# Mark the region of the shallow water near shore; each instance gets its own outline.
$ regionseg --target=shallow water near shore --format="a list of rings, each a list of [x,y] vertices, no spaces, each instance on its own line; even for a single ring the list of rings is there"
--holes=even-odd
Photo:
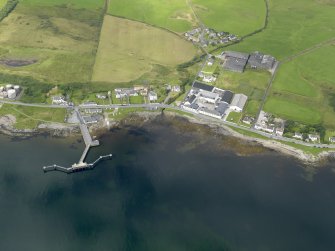
[[[0,213],[0,250],[100,250],[287,250],[335,250],[335,164],[329,164],[320,168],[311,180],[307,179],[306,168],[293,159],[259,147],[234,140],[228,137],[216,135],[182,121],[173,122],[157,120],[141,126],[127,126],[112,130],[100,137],[101,146],[91,149],[87,161],[95,160],[100,155],[113,153],[113,160],[100,163],[94,170],[67,175],[62,173],[43,173],[42,166],[54,163],[67,166],[78,161],[84,147],[79,138],[59,139],[41,136],[25,140],[16,140],[0,135]],[[237,149],[244,155],[236,154]]]

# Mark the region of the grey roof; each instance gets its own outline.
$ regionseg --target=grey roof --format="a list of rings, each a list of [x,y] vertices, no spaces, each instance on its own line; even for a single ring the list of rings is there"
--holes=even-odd
[[[202,83],[198,81],[194,81],[193,86],[195,88],[202,89],[200,90],[205,90],[210,92],[215,88],[212,86],[210,86]]]
[[[192,103],[190,106],[192,109],[197,110],[199,107],[200,106],[196,103]]]
[[[229,105],[227,103],[221,102],[216,109],[221,115],[223,115],[229,107]]]
[[[230,104],[234,95],[234,93],[228,90],[226,91],[225,91],[221,97],[221,101],[226,102],[228,104]]]
[[[235,106],[240,108],[242,111],[244,107],[248,98],[246,95],[242,94],[236,94],[233,99],[231,103],[231,106]]]
[[[188,99],[188,101],[190,104],[194,102],[193,101],[197,98],[196,97],[195,95],[191,95]]]
[[[247,63],[247,59],[245,59],[229,57],[230,58],[227,58],[224,64],[224,67],[225,69],[237,72],[243,72],[245,67]]]
[[[222,114],[216,110],[212,110],[207,108],[201,108],[200,110],[210,114],[212,114],[216,116],[222,116]]]
[[[220,96],[218,95],[220,94],[211,92],[205,91],[200,91],[200,96],[201,96],[205,98],[214,99],[216,99]]]
[[[249,54],[247,53],[238,52],[232,51],[225,51],[221,54],[226,57],[231,57],[241,59],[245,59],[246,61],[249,57]]]
[[[273,66],[275,62],[275,58],[269,55],[265,55],[259,52],[254,52],[256,53],[251,54],[249,59],[248,61],[248,65],[249,63],[251,67],[256,68],[267,69],[271,69]]]

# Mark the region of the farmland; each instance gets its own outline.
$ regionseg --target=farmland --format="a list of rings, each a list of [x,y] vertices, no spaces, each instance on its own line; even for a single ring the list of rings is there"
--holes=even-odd
[[[227,0],[223,0],[219,1],[215,0],[193,0],[194,8],[200,18],[205,25],[218,31],[228,31],[235,34],[242,36],[261,28],[264,25],[266,13],[266,6],[264,0],[252,0],[248,1],[240,0],[235,1]]]
[[[242,43],[229,47],[231,50],[235,50],[248,52],[255,51],[261,51],[274,56],[280,60],[288,56],[310,47],[316,44],[334,37],[335,35],[335,25],[334,27],[335,17],[334,12],[335,10],[334,1],[297,0],[296,1],[286,0],[271,0],[269,6],[269,21],[268,26],[264,31],[246,39]]]
[[[208,27],[221,31],[228,31],[235,34],[244,35],[262,27],[264,23],[266,10],[264,0],[242,1],[244,0],[232,1],[226,0],[222,1],[210,0],[196,0],[192,1],[176,0],[161,1],[153,0],[138,1],[134,0],[127,0],[121,1],[115,0],[111,0],[109,10],[109,14],[139,21],[160,27],[168,29],[175,32],[184,32],[194,27],[199,25],[197,17]],[[191,7],[191,4],[197,16],[195,17]]]
[[[334,58],[335,54],[334,45],[329,45],[302,56],[295,59],[282,65],[273,86],[272,92],[269,97],[265,107],[266,110],[275,114],[294,120],[309,124],[318,123],[322,122],[327,129],[335,129],[334,106],[331,101],[335,88],[335,75],[332,67],[335,62]]]
[[[222,70],[222,71],[217,81],[214,85],[218,87],[223,89],[227,89],[237,93],[242,93],[248,96],[248,102],[246,108],[246,113],[250,115],[256,115],[258,110],[268,82],[271,75],[267,72],[259,71],[247,70],[243,73],[238,73]]]
[[[137,22],[114,17],[106,15],[104,20],[98,52],[92,80],[103,82],[128,82],[139,78],[144,74],[149,72],[156,68],[160,65],[168,67],[174,67],[179,64],[190,60],[195,56],[196,50],[192,44],[185,41],[172,33]]]
[[[128,18],[132,20],[140,21],[145,23],[164,28],[168,29],[175,32],[184,32],[191,29],[192,25],[196,25],[196,20],[192,13],[192,12],[186,1],[176,0],[159,1],[155,0],[146,0],[142,1],[132,0],[125,0],[121,1],[117,0],[111,0],[109,7],[109,13],[113,15]]]
[[[7,0],[0,0],[0,9],[6,4]]]
[[[26,0],[20,2],[12,13],[0,23],[0,58],[21,62],[34,62],[34,63],[18,67],[1,64],[0,71],[4,73],[15,74],[25,76],[30,76],[37,79],[50,82],[84,82],[90,80],[96,52],[104,2],[103,0],[93,1],[87,0],[83,1],[75,0],[68,1],[62,0],[54,1]]]

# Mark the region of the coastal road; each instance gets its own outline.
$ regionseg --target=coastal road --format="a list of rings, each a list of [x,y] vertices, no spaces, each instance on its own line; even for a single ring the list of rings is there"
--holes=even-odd
[[[335,149],[335,145],[329,144],[315,144],[302,141],[290,138],[279,136],[274,135],[251,128],[241,126],[231,122],[222,120],[199,114],[195,112],[187,111],[179,107],[171,105],[165,104],[156,103],[146,104],[136,104],[124,105],[120,104],[104,105],[80,105],[75,107],[73,106],[58,105],[38,104],[33,104],[18,102],[4,101],[0,101],[0,103],[5,103],[9,104],[27,106],[31,107],[52,108],[60,108],[67,109],[65,108],[78,109],[80,108],[85,109],[97,108],[106,109],[114,109],[118,108],[119,109],[134,108],[157,109],[169,109],[186,113],[190,114],[205,121],[209,121],[217,123],[218,125],[227,126],[251,132],[265,137],[269,139],[283,141],[283,142],[294,143],[299,145],[317,148]]]

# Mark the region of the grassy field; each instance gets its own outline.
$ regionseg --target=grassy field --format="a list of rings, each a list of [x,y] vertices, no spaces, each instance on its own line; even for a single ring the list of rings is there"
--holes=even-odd
[[[251,37],[236,45],[229,47],[229,49],[249,52],[254,51],[260,51],[271,54],[281,60],[286,57],[321,42],[329,39],[335,36],[335,26],[333,25],[335,21],[335,6],[333,0],[298,0],[294,1],[288,0],[270,0],[269,22],[266,30]]]
[[[256,115],[260,105],[260,101],[261,101],[268,83],[270,76],[268,72],[263,71],[259,71],[247,70],[243,73],[229,72],[222,69],[218,79],[214,84],[216,86],[223,89],[227,89],[232,91],[236,93],[242,93],[248,96],[248,102],[246,106],[246,113],[250,115]]]
[[[0,0],[0,9],[6,4],[7,0]]]
[[[274,82],[272,91],[267,101],[265,108],[268,111],[287,118],[309,124],[318,123],[322,123],[327,129],[335,129],[335,123],[334,108],[331,101],[335,92],[335,74],[332,66],[335,65],[335,45],[329,45],[297,58],[290,62],[284,63],[281,67],[278,75]]]
[[[16,122],[14,127],[18,129],[33,129],[37,127],[41,123],[49,122],[53,122],[64,123],[66,113],[66,109],[52,109],[44,108],[30,107],[4,104],[0,109],[0,116],[2,116],[10,114],[16,116]]]
[[[242,113],[234,112],[230,112],[226,120],[227,121],[237,123],[239,123],[241,119],[242,115]]]
[[[23,75],[50,82],[82,82],[89,81],[91,77],[98,41],[98,36],[102,19],[102,13],[104,5],[104,0],[72,0],[68,1],[62,0],[53,1],[49,0],[22,0],[11,14],[0,23],[0,58],[4,59],[19,60],[36,60],[36,64],[20,67],[11,67],[0,64],[0,72]]]
[[[174,67],[181,63],[191,60],[196,53],[196,49],[191,43],[187,42],[175,35],[157,28],[152,27],[145,24],[111,16],[105,16],[96,62],[92,79],[94,81],[118,83],[123,82],[128,82],[139,78],[144,74],[149,72],[160,65],[167,67]]]
[[[189,6],[188,6],[186,1],[182,0],[167,0],[163,1],[151,0],[145,0],[141,1],[133,0],[125,0],[121,1],[117,0],[111,0],[109,7],[109,13],[113,15],[119,16],[143,22],[160,27],[168,29],[175,32],[184,32],[191,29],[193,25],[196,26],[196,21]]]
[[[197,14],[205,25],[214,29],[218,31],[226,31],[242,36],[252,32],[260,28],[264,25],[266,13],[266,8],[264,0],[251,0],[247,1],[241,0],[237,0],[233,1],[229,0],[193,0],[194,7]]]
[[[270,112],[283,118],[289,119],[300,122],[305,123],[312,124],[316,124],[321,122],[321,116],[317,109],[310,107],[306,107],[305,105],[297,103],[293,101],[288,101],[284,99],[280,99],[275,97],[271,97],[266,103],[264,108],[265,110]]]

